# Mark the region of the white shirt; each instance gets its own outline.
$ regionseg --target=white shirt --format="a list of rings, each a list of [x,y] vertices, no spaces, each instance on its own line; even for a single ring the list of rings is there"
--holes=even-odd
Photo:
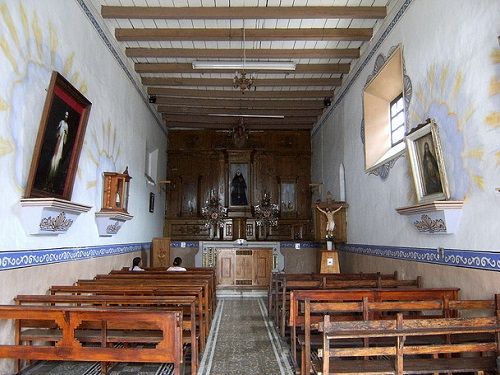
[[[143,269],[138,266],[134,266],[133,268],[131,267],[130,266],[129,271],[144,271],[144,269]]]
[[[172,266],[168,268],[167,271],[186,271],[186,268],[178,266]]]

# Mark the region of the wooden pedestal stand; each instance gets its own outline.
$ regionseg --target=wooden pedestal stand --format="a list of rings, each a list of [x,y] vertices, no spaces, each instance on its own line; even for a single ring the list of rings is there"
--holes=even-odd
[[[320,273],[340,273],[340,269],[338,253],[336,250],[320,250]]]

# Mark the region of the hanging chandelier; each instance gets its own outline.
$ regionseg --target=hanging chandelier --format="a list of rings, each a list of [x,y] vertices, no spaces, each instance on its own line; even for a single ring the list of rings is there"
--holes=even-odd
[[[237,72],[236,73],[233,79],[233,87],[240,90],[243,95],[246,91],[252,89],[250,88],[255,88],[254,83],[254,78],[250,75],[247,77],[245,70],[246,58],[246,48],[245,25],[243,22],[243,67],[241,73]]]
[[[233,87],[236,89],[240,89],[243,95],[244,94],[246,90],[250,90],[254,85],[254,80],[252,76],[246,77],[246,73],[243,69],[241,73],[236,72],[236,73],[233,79]]]

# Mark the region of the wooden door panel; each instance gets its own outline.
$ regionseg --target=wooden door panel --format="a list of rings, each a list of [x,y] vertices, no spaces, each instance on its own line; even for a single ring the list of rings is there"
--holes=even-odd
[[[234,285],[234,255],[233,251],[229,250],[219,250],[217,257],[217,279],[218,285]]]
[[[269,285],[272,267],[272,250],[268,249],[262,249],[254,251],[254,260],[253,258],[254,266],[254,275],[253,279],[254,281],[254,285],[261,286],[267,286]]]

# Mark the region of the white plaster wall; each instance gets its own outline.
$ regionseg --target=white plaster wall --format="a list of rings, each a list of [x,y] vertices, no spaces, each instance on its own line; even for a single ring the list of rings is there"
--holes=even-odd
[[[348,221],[348,243],[418,247],[438,247],[475,250],[500,251],[500,195],[493,190],[500,184],[499,160],[500,138],[498,119],[500,96],[493,83],[498,80],[499,62],[498,30],[494,25],[499,25],[500,5],[499,1],[441,0],[414,0],[406,12],[354,82],[345,96],[313,136],[312,145],[316,147],[321,144],[321,150],[313,153],[312,177],[322,176],[325,183],[324,191],[330,190],[336,195],[340,160],[345,164],[346,199],[349,204]],[[411,128],[429,117],[434,117],[439,125],[452,199],[464,199],[463,217],[457,234],[451,235],[420,235],[407,220],[396,213],[395,208],[416,204],[415,195],[407,158],[398,159],[386,181],[364,172],[363,145],[360,136],[360,126],[362,119],[362,91],[368,77],[372,72],[376,56],[381,53],[387,56],[390,48],[398,44],[402,44],[408,77],[412,80],[413,92],[409,111]],[[485,293],[500,292],[499,283],[488,282],[495,276],[498,282],[498,273],[460,269],[454,267],[421,265],[416,263],[347,254],[344,258],[345,266],[351,271],[375,271],[377,266],[393,272],[396,267],[401,273],[414,274],[417,268],[432,286],[443,280],[461,281],[470,296],[476,288],[488,288]],[[394,15],[390,15],[380,32],[384,30]],[[363,55],[357,64],[365,60]]]
[[[158,188],[147,185],[144,177],[146,141],[150,147],[159,149],[159,179],[164,179],[166,159],[166,138],[149,109],[140,96],[79,6],[76,1],[60,0],[2,1],[5,22],[0,23],[0,30],[7,47],[0,50],[0,108],[0,169],[3,175],[2,190],[3,203],[0,207],[0,250],[30,249],[122,243],[145,242],[162,233],[165,193],[159,193]],[[52,70],[59,71],[92,102],[92,106],[80,158],[72,196],[72,201],[92,206],[91,211],[80,216],[70,230],[65,235],[37,237],[26,235],[20,221],[19,199],[23,196],[48,85]],[[132,177],[130,188],[129,213],[135,217],[125,224],[117,236],[105,238],[98,236],[94,213],[100,210],[102,197],[102,171],[122,172],[127,166]],[[148,209],[150,191],[156,194],[154,213],[150,213]]]

